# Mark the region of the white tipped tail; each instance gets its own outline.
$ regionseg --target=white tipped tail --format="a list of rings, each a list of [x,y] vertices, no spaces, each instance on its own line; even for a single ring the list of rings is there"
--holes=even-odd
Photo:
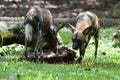
[[[32,39],[32,35],[33,31],[32,30],[32,26],[30,24],[26,24],[25,27],[25,38],[29,41],[33,40]]]

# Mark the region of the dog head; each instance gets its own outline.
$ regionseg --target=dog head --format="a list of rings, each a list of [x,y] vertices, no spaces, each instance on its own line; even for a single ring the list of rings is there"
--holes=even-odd
[[[85,42],[88,42],[90,34],[90,30],[92,29],[92,26],[88,27],[87,28],[83,30],[79,30],[70,24],[69,25],[71,28],[73,32],[72,41],[73,42],[72,47],[73,49],[77,49],[81,47]]]

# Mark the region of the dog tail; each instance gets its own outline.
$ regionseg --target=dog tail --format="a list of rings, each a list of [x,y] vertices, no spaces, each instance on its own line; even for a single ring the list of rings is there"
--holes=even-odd
[[[99,31],[100,27],[99,23],[99,19],[94,13],[94,24],[95,28]]]

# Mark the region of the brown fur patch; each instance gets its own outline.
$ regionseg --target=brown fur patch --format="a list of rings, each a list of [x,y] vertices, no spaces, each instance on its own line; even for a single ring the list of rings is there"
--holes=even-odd
[[[86,28],[92,26],[97,30],[100,28],[99,23],[99,19],[98,18],[95,14],[88,11],[81,13],[77,16],[77,20],[80,18],[78,17],[84,15],[83,20],[77,22],[76,25],[76,29],[80,31],[84,31]],[[91,21],[91,19],[92,19],[92,20]]]
[[[26,17],[30,17],[28,18],[32,20],[33,17],[32,16],[35,12],[35,10],[34,9],[30,9],[26,15]]]

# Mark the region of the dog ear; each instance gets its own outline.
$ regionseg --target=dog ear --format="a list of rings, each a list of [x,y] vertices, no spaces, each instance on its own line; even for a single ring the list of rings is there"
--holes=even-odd
[[[83,31],[83,34],[86,35],[92,30],[92,26],[91,26],[87,28]]]
[[[73,33],[75,30],[76,32],[76,28],[72,25],[68,23],[67,22],[68,27],[69,25],[71,29]]]
[[[56,33],[60,31],[59,30],[66,26],[66,23],[62,24],[62,26],[57,27],[56,32]]]

